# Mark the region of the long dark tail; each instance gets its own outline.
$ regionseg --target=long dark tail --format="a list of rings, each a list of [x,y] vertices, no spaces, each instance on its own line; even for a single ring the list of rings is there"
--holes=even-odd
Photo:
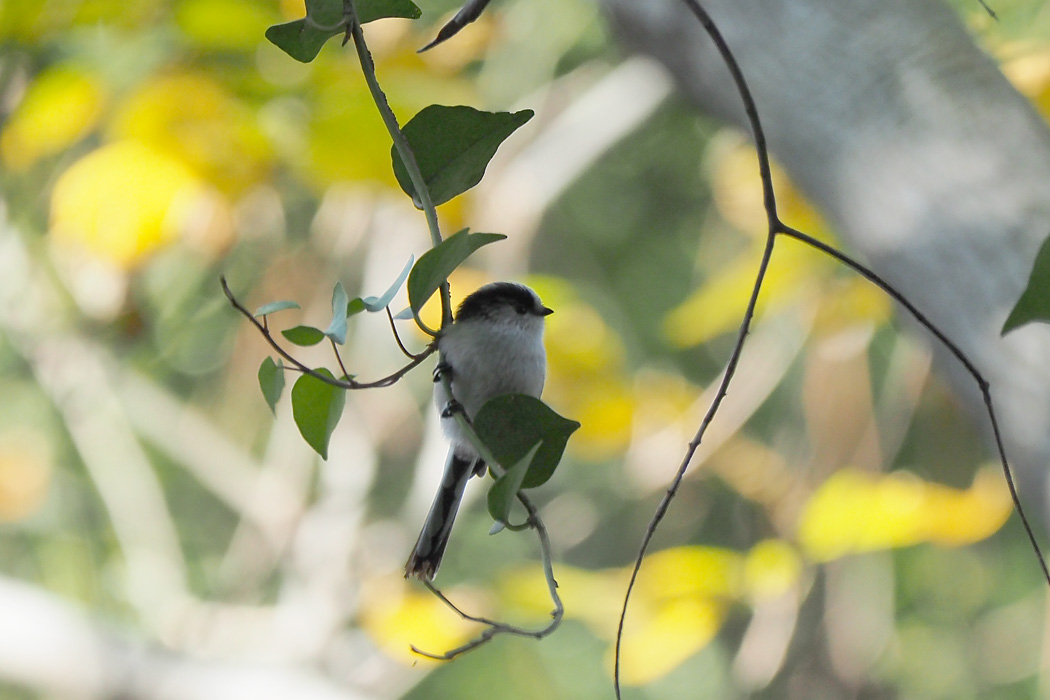
[[[480,460],[468,460],[458,457],[450,450],[441,483],[411,555],[406,563],[405,574],[406,578],[411,576],[421,580],[432,580],[440,565],[463,494],[465,487],[471,476],[479,470],[483,464]]]

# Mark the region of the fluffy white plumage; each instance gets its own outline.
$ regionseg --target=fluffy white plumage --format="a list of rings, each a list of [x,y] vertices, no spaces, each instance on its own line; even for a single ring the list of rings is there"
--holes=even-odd
[[[524,394],[540,397],[546,374],[546,356],[543,344],[544,317],[552,312],[529,287],[516,283],[496,282],[480,288],[465,299],[458,309],[454,323],[438,339],[440,361],[435,373],[434,403],[442,416],[442,427],[451,444],[441,484],[413,551],[406,565],[406,575],[428,580],[433,578],[440,563],[465,486],[471,475],[484,473],[485,467],[475,449],[461,432],[451,407],[450,399],[454,398],[471,421],[488,399],[505,394]],[[453,397],[449,397],[443,382],[439,381],[441,373],[450,374]]]

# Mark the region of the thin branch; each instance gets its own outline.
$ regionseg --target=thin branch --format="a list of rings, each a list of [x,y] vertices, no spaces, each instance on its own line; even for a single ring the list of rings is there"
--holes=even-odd
[[[243,315],[259,332],[275,352],[292,364],[289,368],[311,376],[330,385],[347,390],[357,390],[392,386],[410,371],[420,364],[437,349],[436,344],[432,343],[422,352],[414,356],[413,360],[394,373],[373,382],[361,382],[351,379],[342,380],[330,377],[309,367],[297,359],[281,346],[271,334],[266,324],[261,322],[245,307],[238,301],[228,286],[225,276],[219,276],[223,291],[233,308]],[[346,376],[346,371],[343,367],[343,371]]]
[[[430,196],[428,187],[419,167],[414,154],[382,89],[377,80],[374,62],[368,48],[353,0],[344,0],[344,12],[347,16],[347,36],[344,40],[344,45],[348,38],[352,38],[367,86],[392,140],[395,149],[400,156],[415,190],[419,208],[424,212],[430,234],[433,248],[438,246],[442,240],[436,209]],[[441,287],[442,327],[451,324],[452,320],[451,298],[447,281]]]
[[[999,18],[997,14],[985,0],[978,0],[979,4],[994,21],[998,22]]]
[[[506,634],[533,638],[539,640],[549,635],[559,626],[564,614],[564,607],[557,590],[558,586],[553,574],[552,561],[552,549],[548,533],[534,506],[524,493],[518,492],[518,498],[529,513],[529,525],[536,530],[540,544],[545,574],[554,608],[551,613],[551,622],[539,629],[528,629],[466,613],[445,596],[442,591],[428,581],[424,581],[424,585],[436,596],[463,619],[487,626],[476,638],[460,646],[440,654],[436,654],[411,646],[413,652],[435,660],[451,660],[484,644],[499,634]]]
[[[399,348],[406,357],[413,360],[417,359],[417,354],[410,352],[403,343],[400,337],[394,321],[393,315],[388,306],[385,309],[390,325],[392,333]]]
[[[343,376],[349,380],[350,376],[349,372],[347,371],[340,354],[336,342],[332,338],[328,338],[334,354]]]
[[[766,140],[756,106],[747,83],[732,52],[714,22],[697,0],[682,0],[711,38],[728,69],[740,95],[756,147],[768,227],[766,242],[752,291],[740,328],[717,393],[702,421],[672,481],[648,525],[634,565],[625,595],[617,632],[614,661],[614,689],[617,700],[621,699],[620,666],[623,632],[628,604],[645,554],[658,526],[675,496],[686,471],[725,395],[737,367],[759,295],[771,258],[777,235],[782,234],[803,242],[832,257],[868,279],[903,306],[955,356],[974,379],[982,394],[992,427],[995,441],[1011,496],[1047,581],[1050,585],[1050,571],[1021,503],[1007,459],[987,381],[963,352],[903,295],[873,272],[843,253],[811,237],[783,224],[778,217]]]
[[[779,223],[765,136],[759,118],[757,108],[741,69],[719,30],[702,6],[695,0],[682,0],[700,22],[716,46],[732,76],[742,100],[759,156],[759,166],[763,189],[763,199],[768,225],[767,238],[747,307],[717,393],[689,445],[672,481],[648,525],[636,558],[625,594],[617,631],[614,658],[614,688],[617,699],[621,698],[620,669],[623,633],[628,605],[643,559],[657,527],[664,517],[681,484],[690,462],[727,393],[730,384],[735,373],[752,320],[759,295],[772,255],[777,227]]]
[[[1021,502],[1007,457],[991,395],[989,383],[964,352],[900,292],[873,271],[840,251],[808,235],[781,223],[776,232],[803,243],[834,259],[862,276],[906,309],[920,325],[933,335],[961,364],[974,380],[980,391],[993,432],[994,441],[1013,504],[1017,511],[1027,536],[1036,555],[1045,578],[1050,586],[1050,569]]]
[[[667,489],[648,525],[634,563],[624,599],[617,630],[614,659],[614,688],[617,699],[621,698],[620,677],[620,666],[623,632],[628,604],[645,554],[659,524],[664,517],[671,502],[675,497],[693,456],[701,444],[703,437],[726,395],[730,384],[735,373],[754,314],[762,284],[769,266],[775,239],[771,233],[767,238],[756,277],[739,331],[716,394],[697,431],[691,441],[671,483]]]

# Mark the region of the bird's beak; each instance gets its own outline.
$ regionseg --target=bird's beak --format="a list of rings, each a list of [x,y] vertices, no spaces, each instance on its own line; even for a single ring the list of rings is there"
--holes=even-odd
[[[553,309],[544,306],[542,309],[541,314],[543,316],[547,316],[553,313],[554,313]]]

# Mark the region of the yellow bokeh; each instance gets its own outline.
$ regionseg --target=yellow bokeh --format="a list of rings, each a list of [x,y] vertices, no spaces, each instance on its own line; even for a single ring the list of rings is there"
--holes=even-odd
[[[563,413],[579,421],[582,425],[569,444],[573,454],[584,459],[598,461],[619,455],[630,443],[635,412],[638,402],[633,385],[624,368],[624,352],[621,340],[605,322],[597,310],[580,299],[566,286],[559,287],[548,282],[547,286],[554,294],[542,296],[556,311],[547,319],[546,344],[549,368],[546,396]]]
[[[596,635],[603,639],[612,639],[617,627],[617,616],[613,613],[622,602],[623,593],[628,579],[626,571],[621,569],[590,571],[558,563],[555,568],[558,591],[568,618],[581,621],[588,625]],[[538,565],[517,567],[506,572],[501,576],[498,588],[501,601],[511,610],[538,620],[551,611],[552,604],[542,568]]]
[[[892,301],[887,294],[865,279],[855,275],[838,278],[830,283],[828,292],[821,297],[814,325],[815,333],[834,333],[840,331],[845,326],[859,322],[872,322],[878,324],[889,322],[893,312]]]
[[[1015,59],[1003,65],[1003,71],[1017,89],[1030,99],[1041,115],[1050,122],[1050,50],[1043,50],[1034,52],[1027,52]]]
[[[84,250],[121,268],[131,268],[150,253],[172,242],[189,222],[200,199],[206,196],[206,190],[192,171],[181,162],[163,153],[137,142],[125,141],[104,146],[90,153],[76,162],[59,177],[52,192],[51,209],[51,231],[55,244]]]
[[[826,561],[850,554],[912,545],[925,542],[949,545],[968,544],[988,537],[1002,527],[1011,512],[1011,502],[1005,484],[992,473],[980,473],[969,490],[960,490],[926,482],[908,473],[875,474],[848,467],[839,471],[825,482],[809,499],[800,518],[798,537],[805,552],[813,561]]]
[[[792,546],[781,540],[765,540],[755,545],[746,556],[743,565],[743,574],[744,588],[753,600],[774,598],[783,594],[795,587],[802,574],[803,564],[797,552]]]
[[[124,102],[113,119],[107,132],[115,140],[135,140],[184,163],[203,179],[225,192],[236,194],[260,182],[268,175],[271,162],[270,146],[255,121],[253,114],[221,85],[207,76],[193,72],[157,78],[145,83]]]
[[[728,549],[699,546],[684,546],[667,549],[648,555],[644,562],[636,587],[640,599],[662,600],[688,596],[699,596],[726,599],[735,597],[742,589],[744,559],[740,553]]]
[[[580,422],[581,426],[570,442],[574,454],[583,459],[598,461],[616,456],[624,450],[630,442],[636,401],[629,386],[614,378],[600,378],[584,379],[567,383],[577,391],[573,396],[555,400],[569,415]]]
[[[463,644],[481,631],[480,625],[462,619],[444,603],[430,592],[413,589],[400,577],[367,582],[362,589],[361,626],[382,650],[390,656],[405,663],[415,663],[424,657],[412,652],[413,647],[432,654],[441,654]],[[461,591],[452,591],[447,593],[452,599],[461,600],[471,594]],[[462,604],[469,608],[478,604],[477,599]]]
[[[624,630],[621,672],[624,683],[634,685],[650,682],[668,673],[715,638],[731,605],[779,596],[797,586],[804,564],[791,544],[779,540],[765,540],[745,553],[719,547],[681,546],[655,552],[645,557],[636,582]],[[610,659],[632,566],[590,571],[559,564],[554,568],[566,618],[584,622],[596,636],[608,642]],[[501,577],[498,588],[503,605],[511,610],[539,617],[552,608],[540,565],[509,570]]]
[[[665,336],[673,346],[683,348],[702,344],[738,328],[754,285],[760,253],[757,248],[752,248],[722,270],[714,274],[666,316],[663,328]],[[764,282],[756,311],[759,316],[768,309],[776,309],[791,305],[801,297],[812,294],[829,268],[820,255],[797,245],[780,245],[776,250]]]
[[[726,264],[711,272],[700,286],[666,316],[662,330],[670,345],[681,348],[693,347],[737,330],[753,289],[767,229],[762,187],[754,148],[732,136],[715,141],[711,147],[711,184],[714,203],[722,217],[738,231],[753,238],[753,244]],[[843,285],[846,294],[820,293],[825,281],[836,268],[825,256],[799,243],[781,239],[776,248],[765,278],[756,309],[756,315],[792,306],[806,299],[828,301],[819,307],[818,323],[829,328],[860,317],[882,320],[890,315],[890,304],[878,290],[861,279]],[[806,233],[819,237],[828,235],[827,227],[819,214],[791,183],[783,172],[773,164],[772,171],[777,197],[777,211],[781,220]]]
[[[268,26],[281,21],[280,15],[267,4],[249,0],[183,0],[177,6],[174,16],[179,27],[198,47],[220,50],[250,51],[265,40],[264,35]]]
[[[725,615],[725,605],[717,601],[691,598],[669,600],[647,617],[630,621],[625,628],[621,646],[620,680],[626,685],[644,685],[663,677],[708,644],[718,632]],[[611,668],[614,650],[610,648],[606,656],[607,667]]]
[[[34,434],[20,434],[13,436],[5,436],[0,442],[0,522],[11,522],[25,519],[39,510],[49,494],[52,481],[52,470],[49,452],[43,438]]]
[[[57,65],[40,73],[29,86],[24,97],[0,133],[0,159],[5,167],[13,171],[25,170],[42,158],[59,153],[74,144],[95,128],[107,101],[107,91],[97,77],[81,69],[66,65]]]
[[[727,133],[713,142],[710,148],[711,185],[714,204],[722,217],[740,232],[764,240],[767,229],[767,220],[764,208],[764,196],[756,152],[752,144],[744,141],[734,133]],[[821,216],[775,163],[771,163],[771,173],[776,194],[778,216],[784,223],[812,235],[826,233],[826,227]]]

